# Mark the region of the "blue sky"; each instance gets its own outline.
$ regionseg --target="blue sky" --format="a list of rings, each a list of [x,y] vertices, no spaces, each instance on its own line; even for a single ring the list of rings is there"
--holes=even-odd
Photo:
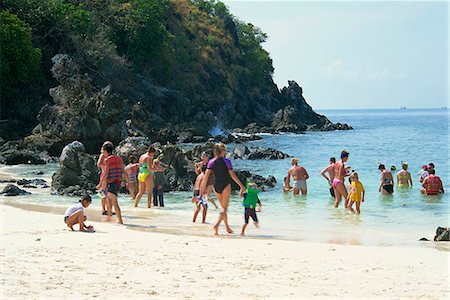
[[[448,23],[449,7],[446,1],[391,1],[387,2],[365,1],[280,1],[224,0],[231,12],[236,16],[259,27],[270,36],[264,47],[271,55],[275,69],[274,78],[279,87],[287,85],[287,80],[294,79],[303,87],[304,95],[310,105],[317,109],[336,108],[396,108],[403,106],[414,108],[448,106]]]

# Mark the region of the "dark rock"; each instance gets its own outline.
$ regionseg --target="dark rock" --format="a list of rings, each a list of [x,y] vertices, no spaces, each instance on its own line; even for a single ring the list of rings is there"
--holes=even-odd
[[[26,150],[7,150],[0,153],[0,163],[2,163],[7,165],[28,164],[45,164],[46,162],[37,154],[33,152]]]
[[[31,194],[31,193],[21,189],[18,187],[12,184],[8,184],[3,190],[0,194],[2,194],[6,196],[12,196],[27,195]]]
[[[94,156],[86,153],[84,145],[77,141],[76,141],[69,144],[64,147],[60,157],[60,168],[52,177],[52,188],[60,194],[72,196],[72,195],[81,196],[87,193],[87,192],[94,193],[99,179],[99,170],[96,164],[96,160]]]
[[[23,185],[25,188],[25,185],[47,185],[47,182],[43,179],[21,179],[17,181],[18,186],[19,185]]]
[[[270,148],[256,147],[248,147],[244,145],[237,145],[234,149],[228,156],[234,159],[250,159],[248,160],[266,159],[273,160],[289,158],[289,155],[275,149]]]
[[[251,141],[262,140],[262,137],[254,134],[250,134],[252,135],[239,135],[235,136],[235,138],[234,143],[239,144],[249,142]]]
[[[34,185],[28,184],[22,186],[25,188],[32,188],[37,189],[38,187]]]
[[[18,181],[14,179],[8,179],[6,180],[0,180],[0,183],[15,183]]]
[[[151,141],[145,137],[129,137],[122,141],[121,141],[115,149],[115,154],[121,157],[124,163],[124,164],[128,164],[128,159],[130,155],[135,155],[137,159],[143,154],[146,153],[150,145],[152,145]]]
[[[262,176],[256,174],[252,174],[251,172],[244,170],[242,171],[236,171],[236,174],[241,182],[245,185],[247,181],[249,181],[256,184],[257,188],[264,191],[268,189],[274,188],[276,185],[276,181],[275,177],[269,175],[266,179]],[[233,181],[232,182],[232,189],[235,190],[239,190],[239,186]]]

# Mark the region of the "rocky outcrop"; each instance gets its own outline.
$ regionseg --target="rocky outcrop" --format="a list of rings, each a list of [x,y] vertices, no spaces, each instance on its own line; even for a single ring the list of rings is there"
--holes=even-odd
[[[31,193],[21,189],[13,184],[8,184],[3,190],[0,194],[1,194],[5,196],[14,196],[27,195],[31,194]]]
[[[94,193],[100,177],[100,172],[96,165],[96,160],[94,156],[86,153],[84,145],[78,141],[74,141],[64,147],[60,157],[60,168],[52,177],[52,187],[57,193],[72,196],[80,196],[89,192]]]
[[[71,196],[78,195],[82,195],[88,192],[94,193],[95,187],[99,180],[99,171],[96,165],[96,161],[94,156],[86,153],[84,145],[76,140],[64,147],[60,157],[60,169],[52,176],[52,187],[57,193]],[[180,147],[173,145],[155,145],[157,152],[157,156],[165,170],[165,175],[168,183],[162,188],[166,191],[191,191],[196,178],[194,170],[194,161],[200,156],[203,151],[211,151],[214,145],[214,141],[210,141],[204,145],[197,145],[193,150],[185,152]],[[122,142],[116,147],[115,152],[125,160],[132,154],[139,156],[147,151],[150,142],[147,138],[128,138]],[[274,178],[270,176],[267,178],[253,174],[247,171],[237,171],[238,176],[244,182],[248,178],[255,182],[261,189],[273,188],[276,182]]]
[[[44,188],[49,188],[48,184],[47,183],[44,179],[21,179],[16,182],[19,185],[24,187],[25,188],[39,188],[37,187]]]
[[[6,164],[6,165],[29,164],[45,164],[46,162],[37,154],[27,150],[8,150],[0,152],[0,163]]]
[[[289,158],[289,155],[275,149],[270,148],[258,147],[248,147],[244,145],[237,145],[229,155],[230,158],[235,159],[246,159],[253,160],[264,159],[273,160]]]
[[[251,172],[243,170],[244,171],[236,171],[236,174],[241,182],[242,182],[245,186],[246,182],[251,182],[255,184],[259,190],[263,190],[264,191],[268,189],[274,188],[276,185],[276,181],[275,177],[269,175],[266,179],[262,176],[256,174],[252,174]],[[239,186],[233,181],[232,182],[232,190],[239,190]]]
[[[152,144],[149,138],[145,137],[128,137],[119,143],[115,150],[115,154],[121,157],[125,165],[128,164],[130,155],[134,155],[137,159],[148,150],[149,146]]]
[[[88,153],[96,153],[102,142],[110,139],[114,144],[128,137],[148,137],[154,142],[165,143],[202,143],[211,137],[210,131],[215,127],[226,130],[236,128],[235,132],[253,134],[249,136],[235,136],[228,134],[214,138],[225,143],[240,143],[260,138],[255,133],[266,132],[270,133],[315,131],[324,130],[341,130],[352,129],[348,125],[331,123],[325,116],[315,113],[303,98],[302,89],[295,81],[289,81],[289,85],[279,92],[275,89],[270,89],[270,94],[264,95],[247,103],[243,100],[237,103],[229,102],[218,108],[213,105],[209,108],[207,102],[203,103],[201,110],[194,100],[193,101],[177,91],[155,85],[131,74],[124,75],[130,83],[129,90],[124,88],[123,84],[112,83],[101,86],[86,73],[82,72],[80,67],[73,57],[65,54],[57,54],[52,60],[54,64],[51,72],[60,85],[49,90],[55,104],[43,106],[38,116],[39,124],[28,139],[29,145],[44,148],[51,155],[60,150],[62,146],[73,140],[79,140],[84,144]]]

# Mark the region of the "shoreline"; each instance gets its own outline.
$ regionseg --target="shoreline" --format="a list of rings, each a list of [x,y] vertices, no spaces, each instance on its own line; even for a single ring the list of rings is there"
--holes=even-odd
[[[192,223],[188,219],[181,223],[171,223],[170,221],[179,216],[172,211],[168,211],[157,208],[153,208],[149,210],[143,207],[137,209],[133,208],[122,207],[122,214],[125,221],[125,225],[117,225],[132,231],[144,232],[148,234],[155,233],[167,234],[178,236],[214,238],[212,226],[216,216],[214,211],[209,212],[210,221],[205,224],[198,223]],[[250,228],[251,233],[242,238],[239,234],[240,224],[235,226],[233,222],[234,234],[226,234],[223,228],[220,232],[219,238],[234,239],[238,240],[243,239],[249,239],[270,241],[275,240],[303,243],[301,242],[329,245],[341,245],[371,247],[396,247],[426,249],[435,249],[439,251],[450,252],[450,243],[444,242],[436,243],[431,240],[429,242],[417,241],[406,242],[395,244],[383,242],[373,243],[354,242],[350,236],[346,239],[338,238],[326,241],[318,241],[310,240],[306,237],[295,237],[283,236],[272,234],[257,234]],[[50,205],[26,203],[24,202],[12,202],[1,200],[0,205],[4,205],[29,212],[35,212],[62,216],[67,207]],[[115,225],[115,218],[108,222],[100,214],[98,207],[91,207],[86,210],[86,214],[88,218],[88,223],[93,222],[99,225]],[[144,221],[151,221],[151,224],[138,223],[140,218]],[[124,211],[134,213],[130,215],[123,214]],[[134,223],[127,223],[127,220],[138,221]],[[61,220],[60,228],[65,228]],[[230,215],[231,219],[236,219],[236,216]]]
[[[383,247],[338,245],[269,239],[234,239],[221,236],[217,238],[159,233],[144,233],[108,223],[95,223],[96,233],[71,232],[64,227],[61,216],[45,213],[28,211],[1,204],[2,221],[1,244],[2,298],[92,298],[123,297],[138,298],[146,297],[163,298],[238,298],[247,297],[255,299],[294,297],[388,297],[401,298],[405,297],[443,299],[449,297],[448,276],[448,253],[425,248]]]

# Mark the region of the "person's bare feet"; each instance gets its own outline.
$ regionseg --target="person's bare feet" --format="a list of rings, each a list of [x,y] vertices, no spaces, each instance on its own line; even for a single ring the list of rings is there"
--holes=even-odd
[[[229,234],[232,234],[233,232],[233,231],[230,227],[226,227],[228,228],[226,229]]]
[[[245,236],[245,233],[243,232],[242,231],[240,235],[242,236]]]
[[[69,227],[71,231],[74,231],[73,226],[69,225],[66,226]]]
[[[218,226],[213,226],[214,236],[218,236]]]

